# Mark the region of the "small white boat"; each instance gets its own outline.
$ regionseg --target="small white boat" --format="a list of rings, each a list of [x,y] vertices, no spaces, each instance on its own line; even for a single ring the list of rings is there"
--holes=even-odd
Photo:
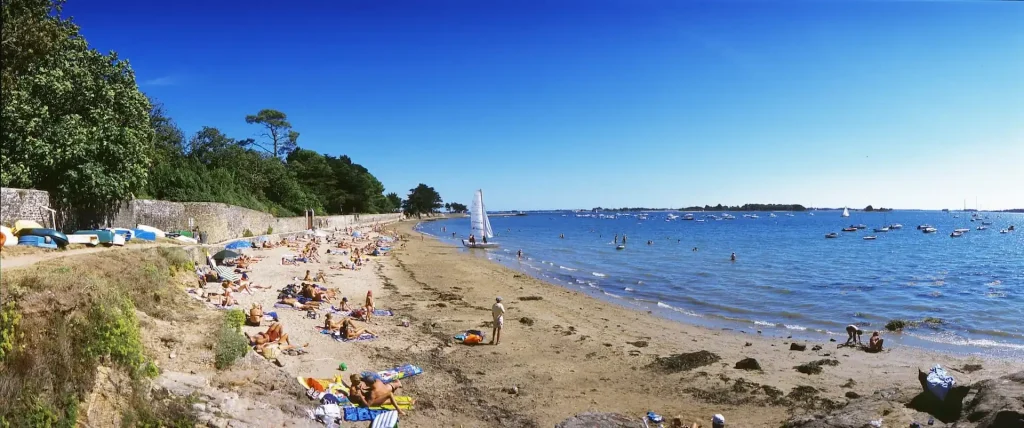
[[[866,240],[875,240],[878,239],[874,236],[865,236],[861,239]]]
[[[970,229],[966,228],[957,228],[959,229],[954,229],[954,232],[957,233],[965,233],[970,231]]]
[[[922,232],[927,234],[928,233],[936,233],[937,231],[937,229],[933,227],[927,227],[923,229],[922,228]]]
[[[889,231],[890,230],[889,227],[884,227],[882,228],[876,228],[875,227],[874,232],[881,233],[885,233]]]
[[[814,216],[814,213],[813,212],[809,212],[808,215],[810,216]]]
[[[670,213],[670,214],[667,215],[666,220],[667,221],[675,220],[679,218],[679,216]]]
[[[835,232],[832,232],[827,234],[826,233],[825,238],[833,239],[831,238],[838,238],[839,236],[839,234]]]
[[[778,216],[777,215],[773,213],[770,213],[769,216],[770,218],[774,218]]]
[[[934,227],[928,224],[922,224],[916,227],[919,230],[924,230],[929,228],[933,228]]]
[[[795,215],[791,213],[786,213],[786,216],[791,217],[795,217]]]
[[[757,219],[760,217],[756,214],[751,214],[749,218],[756,219]]]
[[[897,223],[889,226],[890,229],[902,229],[904,225]]]
[[[842,212],[841,217],[849,217],[850,215],[848,210],[849,209],[844,207],[843,214]]]
[[[705,222],[705,220],[703,219],[699,219],[694,221],[698,222]]]
[[[950,236],[954,238],[963,236],[963,232],[959,232],[955,231],[951,233]]]
[[[618,245],[617,247],[616,245],[616,250],[623,250],[627,247],[624,245]]]
[[[734,220],[736,217],[728,213],[724,213],[722,216],[723,219],[728,220]]]
[[[693,214],[688,214],[685,214],[682,219],[686,221],[691,221],[695,219]]]
[[[1001,229],[999,233],[1002,234],[1007,234],[1010,232],[1006,229]]]
[[[67,236],[69,244],[83,244],[93,246],[99,245],[99,239],[98,235],[92,234],[69,234]]]
[[[975,229],[980,231],[984,230],[987,230],[988,228],[988,227],[983,225],[978,227]]]
[[[487,238],[493,238],[493,232],[487,216],[483,200],[482,190],[476,190],[470,209],[471,231],[474,237],[473,243],[466,239],[462,240],[463,245],[468,248],[479,249],[487,249],[498,248],[500,244],[493,242],[487,242]],[[480,236],[479,240],[475,237]]]

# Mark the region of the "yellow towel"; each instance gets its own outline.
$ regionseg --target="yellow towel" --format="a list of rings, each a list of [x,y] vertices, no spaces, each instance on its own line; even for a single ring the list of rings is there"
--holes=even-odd
[[[296,377],[299,384],[306,389],[313,387],[313,385],[320,385],[325,392],[329,392],[333,394],[347,394],[348,390],[341,382],[342,376],[335,376],[334,379],[321,379],[302,377]],[[411,396],[400,396],[396,395],[395,399],[399,407],[403,410],[413,409],[414,401]],[[384,405],[376,407],[371,407],[370,410],[395,410],[394,406],[389,403]]]

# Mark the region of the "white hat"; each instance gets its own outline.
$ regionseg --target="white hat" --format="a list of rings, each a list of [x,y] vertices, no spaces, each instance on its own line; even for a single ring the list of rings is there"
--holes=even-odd
[[[724,417],[720,414],[715,414],[712,420],[713,424],[719,425],[723,425],[724,427],[725,421]]]

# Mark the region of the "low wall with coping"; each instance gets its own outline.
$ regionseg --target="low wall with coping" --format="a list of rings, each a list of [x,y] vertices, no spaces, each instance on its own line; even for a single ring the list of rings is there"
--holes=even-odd
[[[193,226],[207,234],[207,242],[218,242],[243,237],[247,231],[254,236],[304,231],[308,229],[307,219],[303,217],[275,217],[268,213],[221,203],[197,202],[174,202],[155,200],[133,200],[123,204],[118,212],[107,221],[109,227],[133,228],[140,223],[166,231],[191,230]],[[0,206],[3,224],[12,224],[18,220],[33,220],[45,225],[50,223],[50,213],[42,207],[49,207],[49,192],[24,189],[2,188]],[[314,217],[313,227],[330,229],[398,221],[404,216],[398,213],[382,214],[361,214]]]

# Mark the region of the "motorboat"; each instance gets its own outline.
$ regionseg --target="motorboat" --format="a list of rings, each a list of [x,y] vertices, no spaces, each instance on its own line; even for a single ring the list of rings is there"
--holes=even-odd
[[[730,220],[734,220],[736,217],[728,213],[723,213],[722,216],[723,219]]]
[[[922,228],[922,232],[927,234],[928,233],[936,233],[937,231],[937,229],[933,227],[927,227],[923,229]]]
[[[861,239],[866,240],[875,240],[877,239],[876,236],[865,236]]]
[[[777,217],[777,215],[773,213],[771,213],[770,212],[769,217],[773,218]]]
[[[696,220],[696,222],[705,222],[705,220],[703,219],[700,219]]]
[[[916,227],[919,230],[924,230],[930,228],[934,228],[934,227],[928,224],[922,224]]]
[[[842,229],[843,232],[856,232],[858,229],[854,227],[847,227]]]
[[[857,229],[865,229],[868,227],[864,224],[856,224],[858,225],[853,225],[850,227],[854,227]]]
[[[832,232],[825,235],[825,238],[830,238],[828,239],[834,238],[838,238],[839,236],[839,234],[835,232]]]
[[[992,225],[993,223],[989,221],[982,221],[982,225]]]
[[[616,245],[616,250],[623,250],[627,247],[624,245],[618,245],[617,247]]]
[[[679,218],[679,216],[670,213],[670,214],[667,215],[666,220],[666,221],[670,221],[675,220]]]
[[[955,231],[951,233],[950,236],[954,238],[963,236],[963,232],[959,232]]]
[[[892,229],[902,229],[903,227],[903,225],[898,223],[894,224],[889,225],[889,228]]]
[[[759,217],[757,214],[753,214],[749,216],[749,218],[756,219],[760,218]]]
[[[1009,230],[1005,229],[1003,229],[998,233],[1003,234],[1008,234],[1009,232]]]
[[[987,230],[988,228],[988,227],[983,225],[978,227],[975,229],[980,231],[984,230]]]
[[[881,233],[885,233],[889,231],[890,230],[889,227],[885,227],[881,228],[873,228],[874,232]]]
[[[694,214],[685,214],[682,219],[686,221],[691,221],[695,219],[693,215]]]
[[[970,229],[966,228],[958,228],[953,230],[955,231],[953,232],[962,233],[966,233],[970,231]]]

